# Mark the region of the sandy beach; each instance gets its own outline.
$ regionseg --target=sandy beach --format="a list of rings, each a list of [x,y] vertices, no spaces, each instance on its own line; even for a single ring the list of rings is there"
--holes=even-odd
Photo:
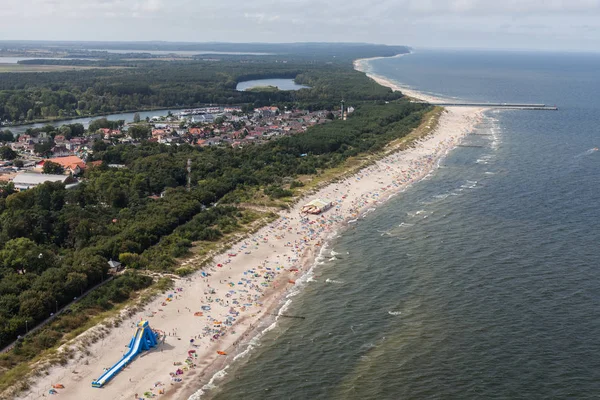
[[[372,79],[379,83],[380,85],[389,87],[396,91],[400,91],[405,95],[419,101],[424,101],[432,103],[443,101],[444,99],[419,92],[415,90],[399,84],[390,80],[385,77],[374,74],[369,71],[369,61],[385,58],[383,57],[374,57],[372,58],[358,59],[354,61],[354,68],[359,71],[363,72]],[[409,54],[400,54],[391,58],[397,58],[411,55]]]
[[[106,336],[88,347],[86,354],[78,350],[67,365],[52,367],[47,375],[38,377],[30,390],[18,398],[37,399],[47,394],[53,383],[65,385],[56,397],[63,399],[129,399],[142,398],[149,392],[166,399],[200,398],[202,386],[219,382],[212,377],[233,362],[247,354],[263,330],[277,318],[273,315],[285,308],[291,298],[285,298],[307,284],[308,271],[315,265],[315,260],[329,239],[349,225],[357,224],[379,205],[430,173],[445,154],[456,146],[465,135],[471,132],[480,119],[483,108],[448,108],[441,117],[438,126],[432,134],[414,144],[412,148],[389,155],[351,177],[332,183],[298,202],[290,211],[281,211],[279,219],[227,250],[205,269],[175,282],[175,288],[146,305],[144,309],[127,318],[117,327],[112,327]],[[138,357],[102,389],[92,388],[91,382],[118,361],[125,352],[139,320],[148,320],[151,327],[164,333],[164,343]],[[321,215],[302,216],[300,209],[305,203],[318,198],[333,202],[333,207]],[[403,92],[412,97],[430,101],[438,100],[397,86],[381,77],[368,75],[381,84]],[[355,69],[364,70],[367,60],[356,60]],[[96,327],[80,336],[92,335]]]

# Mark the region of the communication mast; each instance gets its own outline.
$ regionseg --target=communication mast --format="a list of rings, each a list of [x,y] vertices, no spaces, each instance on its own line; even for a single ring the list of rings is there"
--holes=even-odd
[[[188,159],[187,162],[187,191],[189,192],[191,189],[191,166],[192,164],[191,159]]]

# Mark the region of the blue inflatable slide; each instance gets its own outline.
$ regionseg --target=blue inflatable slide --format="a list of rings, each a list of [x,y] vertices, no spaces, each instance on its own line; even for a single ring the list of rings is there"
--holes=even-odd
[[[151,330],[147,321],[140,321],[138,325],[137,331],[130,341],[129,348],[120,361],[104,372],[102,376],[91,383],[93,387],[100,388],[113,378],[139,354],[157,345],[157,333]]]

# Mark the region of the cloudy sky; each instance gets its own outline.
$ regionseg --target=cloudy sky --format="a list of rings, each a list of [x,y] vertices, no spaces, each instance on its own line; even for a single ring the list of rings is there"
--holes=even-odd
[[[416,47],[464,47],[487,48],[600,51],[600,0],[243,0],[0,0],[0,39],[91,40],[133,40],[257,42],[340,41],[404,44]]]

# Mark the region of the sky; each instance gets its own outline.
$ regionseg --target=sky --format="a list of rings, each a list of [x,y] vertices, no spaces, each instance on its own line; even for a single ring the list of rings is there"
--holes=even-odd
[[[600,51],[600,0],[329,0],[0,0],[0,37],[4,40],[54,40],[141,41],[152,40],[198,42],[218,41],[227,42],[363,42],[402,45],[425,48],[486,48],[548,50]]]

